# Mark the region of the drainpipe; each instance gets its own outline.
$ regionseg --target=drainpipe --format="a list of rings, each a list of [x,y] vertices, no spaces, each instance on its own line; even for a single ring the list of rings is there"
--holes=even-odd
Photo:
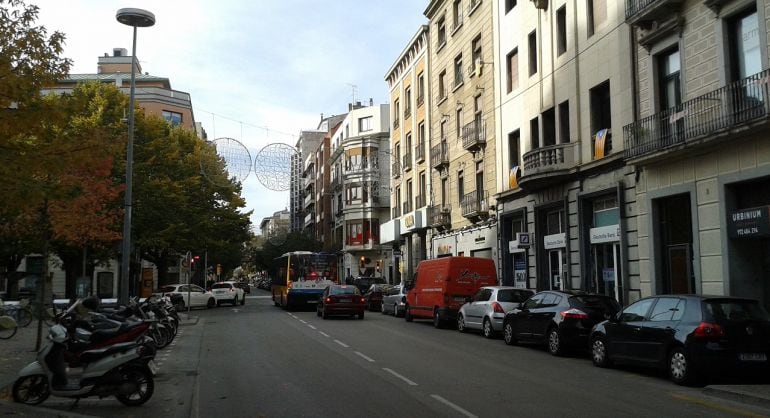
[[[578,138],[581,138],[582,126],[582,120],[581,103],[580,99],[581,95],[580,70],[580,63],[578,47],[578,31],[577,0],[573,0],[573,27],[574,31],[573,40],[573,49],[575,56],[574,62],[575,68],[575,74],[577,74],[575,86],[576,86],[575,93],[575,97],[578,102],[575,107],[576,109],[576,125]],[[583,154],[580,146],[578,146],[576,162],[578,166],[582,165]],[[590,132],[588,137],[590,141]]]

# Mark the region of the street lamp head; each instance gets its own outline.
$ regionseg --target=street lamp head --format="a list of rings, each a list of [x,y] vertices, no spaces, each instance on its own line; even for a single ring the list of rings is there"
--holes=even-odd
[[[117,11],[116,18],[119,22],[132,27],[147,27],[155,25],[155,18],[154,14],[146,10],[135,8],[122,8]]]

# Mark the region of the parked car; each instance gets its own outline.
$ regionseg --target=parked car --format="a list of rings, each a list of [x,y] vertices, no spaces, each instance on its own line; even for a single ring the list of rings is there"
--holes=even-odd
[[[357,287],[362,294],[368,290],[371,285],[376,284],[385,284],[387,283],[385,279],[381,277],[356,277],[351,280],[350,278],[346,279],[346,285],[353,285]]]
[[[593,294],[581,291],[564,291],[552,290],[537,293],[522,303],[520,307],[512,310],[505,315],[503,326],[505,344],[512,345],[520,341],[530,341],[546,344],[548,351],[553,355],[561,355],[571,348],[586,348],[590,331],[594,325],[617,314],[621,307],[614,298],[599,294]]]
[[[638,300],[630,305],[615,317],[596,325],[591,334],[590,344],[592,361],[596,366],[607,367],[615,363],[629,363],[666,369],[672,381],[678,384],[696,384],[704,378],[726,373],[739,375],[760,373],[766,376],[770,368],[770,317],[757,300],[734,297],[691,295],[658,295]]]
[[[404,317],[407,322],[411,322],[415,318],[424,318],[433,319],[433,323],[436,328],[441,328],[448,322],[456,321],[458,311],[467,298],[475,294],[480,287],[497,284],[496,268],[492,259],[472,257],[445,257],[435,259],[425,260],[418,263],[413,280],[406,283],[409,290],[407,294]]]
[[[407,290],[402,284],[391,286],[385,295],[383,295],[382,306],[381,312],[384,314],[392,313],[396,318],[404,315]]]
[[[372,311],[382,311],[382,302],[384,294],[389,290],[392,286],[388,284],[372,284],[366,291],[363,295],[366,301],[366,306],[367,310]]]
[[[326,319],[330,316],[335,315],[348,315],[352,316],[357,315],[359,319],[363,319],[366,302],[359,289],[355,286],[334,284],[328,286],[324,291],[318,301],[317,308],[317,315]]]
[[[480,329],[486,338],[493,338],[503,330],[503,322],[506,312],[518,307],[522,303],[535,293],[531,290],[516,288],[508,286],[486,286],[479,289],[471,299],[460,308],[457,320],[457,330],[464,333],[469,329]]]
[[[170,284],[161,287],[155,294],[162,296],[169,296],[179,309],[185,309],[187,306],[192,307],[200,307],[213,308],[216,304],[216,299],[212,292],[193,284]]]
[[[251,285],[247,282],[235,282],[235,285],[243,290],[245,294],[250,294],[251,289]]]
[[[215,297],[217,305],[219,305],[223,302],[231,303],[235,307],[239,302],[242,306],[245,302],[245,297],[244,290],[236,285],[238,284],[232,281],[216,282],[211,286],[211,290]]]

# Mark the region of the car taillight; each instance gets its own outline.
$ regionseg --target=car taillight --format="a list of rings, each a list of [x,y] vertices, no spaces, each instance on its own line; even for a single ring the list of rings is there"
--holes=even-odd
[[[571,318],[576,319],[587,319],[589,318],[587,314],[579,309],[574,308],[564,311],[563,311],[559,314],[561,315],[563,319]]]
[[[360,298],[360,303],[365,303],[365,298],[363,297]]]
[[[705,322],[701,322],[695,330],[693,334],[694,338],[717,339],[721,338],[725,336],[724,329],[720,325],[712,323]]]
[[[505,313],[505,312],[502,306],[498,302],[494,302],[491,304],[494,313]]]
[[[328,297],[325,299],[325,303],[331,303],[331,301],[332,301],[330,297]]]

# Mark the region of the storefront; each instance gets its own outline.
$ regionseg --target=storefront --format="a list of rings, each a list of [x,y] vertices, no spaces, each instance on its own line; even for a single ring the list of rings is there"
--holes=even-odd
[[[493,222],[488,222],[484,224],[435,236],[431,239],[432,245],[431,257],[435,258],[449,256],[463,256],[472,257],[489,258],[493,260],[498,268],[499,275],[498,250],[497,223]]]

